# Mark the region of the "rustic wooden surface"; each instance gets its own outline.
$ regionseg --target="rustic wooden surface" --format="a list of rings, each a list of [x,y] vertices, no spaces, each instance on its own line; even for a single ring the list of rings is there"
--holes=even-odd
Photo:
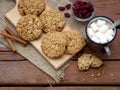
[[[55,89],[60,90],[69,90],[67,89],[72,90],[84,90],[82,89],[87,90],[119,90],[119,87],[54,87],[56,88],[52,88],[52,90],[57,90]],[[51,90],[51,88],[47,87],[43,88],[45,87],[11,87],[9,88],[3,87],[0,88],[2,90]]]
[[[85,72],[80,72],[78,69],[77,65],[77,61],[78,60],[74,59],[71,61],[71,65],[65,70],[65,76],[64,80],[57,84],[48,76],[37,68],[23,57],[15,53],[11,52],[11,50],[5,47],[0,47],[0,85],[4,87],[0,87],[0,90],[44,90],[55,90],[57,89],[64,90],[68,89],[73,90],[83,90],[81,89],[90,90],[97,90],[95,89],[102,90],[108,90],[106,89],[113,90],[120,90],[120,86],[119,88],[120,82],[120,47],[119,49],[120,41],[120,32],[118,29],[118,34],[114,42],[111,44],[110,45],[113,55],[107,58],[105,54],[96,53],[99,57],[103,58],[104,62],[104,64],[101,68],[97,69],[91,69]],[[107,16],[115,20],[120,17],[120,4],[119,6],[120,0],[93,0],[95,4],[96,8],[96,15],[102,15]],[[85,52],[91,52],[88,47],[83,50]],[[49,83],[55,88],[50,87]]]

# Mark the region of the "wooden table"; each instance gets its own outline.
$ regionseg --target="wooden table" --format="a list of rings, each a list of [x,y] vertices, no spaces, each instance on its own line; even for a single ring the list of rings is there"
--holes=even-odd
[[[37,68],[24,58],[18,54],[11,52],[11,50],[6,47],[0,47],[0,85],[3,87],[0,87],[0,90],[41,90],[39,89],[46,90],[56,90],[54,89],[63,90],[69,89],[72,90],[83,90],[81,89],[88,90],[88,89],[91,90],[95,89],[102,90],[108,90],[106,89],[113,90],[120,90],[120,86],[119,88],[120,82],[120,32],[118,29],[118,34],[115,40],[110,46],[113,54],[111,55],[113,56],[108,57],[107,58],[105,54],[96,54],[99,56],[103,58],[104,60],[104,65],[99,69],[91,69],[85,72],[80,72],[78,69],[77,64],[77,60],[72,60],[71,63],[72,63],[65,71],[65,76],[64,80],[59,83],[60,84],[55,84],[54,80],[53,80],[48,76],[40,70]],[[95,4],[96,8],[96,15],[104,15],[109,17],[115,20],[120,17],[120,0],[93,0]],[[89,52],[88,48],[83,49],[87,52]],[[53,86],[54,87],[50,87],[49,83]]]

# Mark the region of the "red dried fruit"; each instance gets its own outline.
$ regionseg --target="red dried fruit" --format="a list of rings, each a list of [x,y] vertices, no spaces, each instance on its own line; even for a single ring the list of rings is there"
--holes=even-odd
[[[76,17],[83,18],[89,18],[92,14],[92,13],[94,10],[92,3],[80,0],[77,0],[73,5],[72,10],[73,8],[73,12]]]
[[[70,18],[71,15],[69,13],[65,13],[64,15],[66,18]]]
[[[71,8],[71,4],[68,4],[65,6],[67,10]]]
[[[81,18],[82,18],[82,13],[79,12],[78,17]]]
[[[88,13],[83,17],[87,18],[91,16],[93,14],[89,12],[90,13]]]
[[[61,11],[64,11],[65,9],[65,7],[61,6],[57,8]]]
[[[83,2],[83,5],[87,5],[87,2]]]
[[[92,12],[95,10],[92,8],[88,9]]]
[[[86,15],[87,10],[85,8],[82,13],[84,15]]]

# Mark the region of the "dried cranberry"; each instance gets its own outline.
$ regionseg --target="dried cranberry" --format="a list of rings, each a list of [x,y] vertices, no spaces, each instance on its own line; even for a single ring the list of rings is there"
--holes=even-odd
[[[77,12],[78,11],[73,11],[74,14],[76,14],[74,15],[78,17],[79,16]]]
[[[84,15],[86,15],[87,10],[85,8],[82,13]]]
[[[81,18],[82,18],[82,13],[79,12],[78,17]]]
[[[67,10],[71,8],[71,4],[68,4],[65,6]]]
[[[57,8],[61,11],[64,11],[65,9],[65,7],[61,6]]]
[[[87,18],[91,16],[93,14],[89,12],[90,13],[88,13],[83,17]]]
[[[89,1],[88,6],[90,8],[94,7],[93,6]]]
[[[90,11],[93,12],[95,10],[92,8],[90,8]]]
[[[84,5],[87,5],[87,2],[83,2]]]
[[[64,15],[66,18],[70,18],[71,15],[69,13],[65,13]]]

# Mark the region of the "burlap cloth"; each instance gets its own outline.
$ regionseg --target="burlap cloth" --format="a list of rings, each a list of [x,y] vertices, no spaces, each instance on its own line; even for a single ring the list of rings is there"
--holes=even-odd
[[[19,44],[15,42],[14,42],[17,49],[17,52],[21,55],[23,56],[37,67],[53,78],[56,82],[58,82],[62,79],[64,78],[64,70],[66,66],[67,68],[68,64],[66,64],[62,67],[60,69],[56,70],[40,55],[40,53],[35,50],[32,45],[28,44],[30,45],[27,45],[27,47],[23,47]],[[15,31],[15,27],[8,22],[4,17],[5,14],[12,9],[15,5],[15,1],[11,0],[0,0],[0,17],[3,17],[4,20],[12,30],[16,33]],[[84,27],[83,27],[85,23],[81,23],[77,21],[72,18],[68,18],[70,19],[66,19],[67,23],[68,23],[74,28],[81,31],[81,34],[82,32],[84,36]],[[51,5],[52,7],[57,9],[57,6],[64,5],[69,2],[66,0],[46,0],[47,4],[48,2],[50,6]],[[6,41],[1,35],[0,37],[0,42],[5,45],[8,46]],[[1,23],[0,25],[0,31],[4,29],[5,25],[4,27]],[[65,12],[69,12],[71,11],[67,11]]]

